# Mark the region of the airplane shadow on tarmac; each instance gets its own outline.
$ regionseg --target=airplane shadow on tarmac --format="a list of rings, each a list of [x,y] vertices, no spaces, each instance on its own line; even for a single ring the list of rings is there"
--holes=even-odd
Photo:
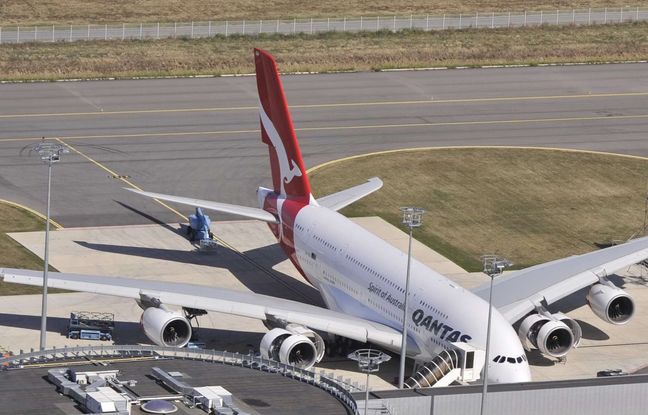
[[[252,350],[256,351],[263,333],[215,329],[201,327],[196,331],[198,340],[205,343],[207,348],[213,348],[219,350],[225,350],[243,353],[247,353]],[[115,326],[113,332],[113,344],[152,344],[144,334],[139,323],[122,321],[115,321]],[[0,313],[0,326],[13,327],[24,329],[40,330],[41,324],[41,315],[20,315]],[[48,343],[56,346],[57,341],[69,344],[72,340],[66,339],[68,320],[67,318],[49,316],[47,320],[47,328],[50,333],[48,337]],[[95,341],[96,345],[111,344],[110,342]],[[52,337],[51,332],[60,333],[60,338]]]
[[[275,270],[269,271],[271,266],[268,262],[276,263],[277,256],[284,255],[278,245],[271,245],[247,251],[244,257],[239,253],[219,244],[215,253],[209,254],[194,251],[102,244],[80,241],[73,241],[82,246],[97,251],[121,254],[147,258],[159,259],[183,263],[228,269],[242,284],[255,293],[304,302],[315,305],[324,306],[317,290],[303,282]],[[267,261],[267,258],[275,259],[275,261]],[[218,285],[216,280],[214,286]]]
[[[177,229],[164,222],[153,216],[131,206],[125,203],[119,201],[113,200],[114,202],[128,210],[154,223],[159,225],[168,230],[174,233],[177,233]]]
[[[271,268],[287,258],[277,243],[247,251],[242,254],[219,244],[215,254],[208,254],[192,251],[99,244],[82,241],[74,241],[80,245],[93,250],[150,258],[167,260],[184,263],[209,266],[228,269],[236,278],[250,290],[256,293],[303,302],[319,306],[324,306],[319,292],[310,285]],[[182,232],[151,215],[122,202],[114,200],[114,202],[177,235]]]

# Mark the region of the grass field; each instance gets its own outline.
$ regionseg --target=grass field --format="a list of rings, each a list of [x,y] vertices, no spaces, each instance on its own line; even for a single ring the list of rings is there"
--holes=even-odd
[[[357,184],[373,176],[381,177],[385,184],[381,190],[344,209],[342,213],[349,216],[379,216],[401,228],[399,208],[402,204],[426,208],[422,227],[415,231],[415,237],[470,271],[481,270],[480,255],[493,253],[507,257],[519,268],[596,249],[598,244],[606,244],[613,240],[625,240],[643,226],[648,172],[648,160],[590,153],[516,149],[468,149],[421,150],[370,156],[337,163],[316,170],[309,175],[317,197]]]
[[[572,27],[552,27],[505,29],[453,30],[437,32],[388,32],[353,34],[336,33],[315,35],[287,36],[236,37],[205,39],[172,39],[157,41],[127,41],[21,44],[0,46],[0,80],[125,77],[238,73],[253,72],[252,47],[266,48],[275,55],[281,71],[328,71],[351,70],[363,71],[394,68],[446,66],[472,66],[502,64],[530,64],[572,62],[599,62],[646,59],[648,55],[648,22],[631,24]]]
[[[16,232],[39,231],[44,229],[45,224],[43,220],[32,214],[16,207],[4,203],[0,203],[0,251],[2,254],[0,257],[0,268],[4,267],[13,268],[25,268],[39,270],[43,270],[43,260],[26,249],[9,237],[6,233]],[[34,294],[41,293],[42,289],[38,287],[27,286],[15,284],[8,284],[0,281],[0,295]],[[51,289],[50,292],[61,292],[63,291]]]
[[[415,237],[468,270],[482,270],[479,258],[482,254],[495,253],[511,259],[517,268],[589,251],[615,240],[625,240],[640,230],[644,222],[648,172],[648,160],[643,159],[584,152],[505,148],[459,148],[408,151],[363,157],[332,164],[315,170],[309,174],[316,198],[360,183],[373,176],[381,177],[385,184],[381,190],[344,209],[342,213],[348,216],[379,216],[400,227],[399,207],[403,205],[419,206],[427,210],[421,228],[415,231]],[[6,232],[39,230],[43,228],[42,220],[20,209],[0,203],[0,267],[42,269],[42,261],[7,236]],[[40,288],[0,283],[0,295],[38,293]]]
[[[263,1],[243,0],[109,0],[1,0],[0,5],[0,25],[60,24],[83,23],[193,21],[247,19],[262,19],[351,16],[383,16],[416,14],[421,15],[446,13],[537,10],[566,10],[576,8],[603,7],[626,8],[630,10],[637,6],[647,6],[646,2],[629,3],[619,0],[578,0],[574,1],[556,0],[478,0],[437,0],[433,1],[419,0],[375,0],[371,1],[355,0],[328,0],[320,1],[298,0],[267,0]]]

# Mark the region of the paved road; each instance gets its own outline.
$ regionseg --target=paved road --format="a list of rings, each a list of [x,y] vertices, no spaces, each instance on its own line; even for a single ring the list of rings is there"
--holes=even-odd
[[[53,217],[66,226],[82,226],[148,223],[152,218],[175,222],[179,218],[164,207],[120,189],[128,185],[114,174],[148,190],[254,205],[256,186],[269,184],[267,150],[259,141],[254,77],[231,78],[85,82],[0,85],[0,198],[12,200],[44,212],[46,169],[28,150],[41,136],[59,137],[77,151],[66,156],[54,169]],[[644,64],[612,65],[310,75],[284,76],[285,87],[307,166],[346,156],[381,150],[408,147],[470,145],[518,145],[579,148],[648,156],[648,67]]]
[[[63,41],[132,39],[152,39],[186,37],[191,38],[200,38],[216,36],[273,34],[318,33],[336,31],[351,32],[389,30],[394,31],[410,29],[425,30],[438,30],[472,28],[498,28],[521,27],[544,25],[578,25],[607,24],[648,20],[648,10],[644,7],[580,9],[515,12],[481,13],[477,11],[472,13],[417,16],[398,16],[339,18],[257,20],[247,21],[223,21],[164,23],[136,23],[107,25],[103,24],[43,26],[17,26],[0,28],[0,43],[50,42]]]

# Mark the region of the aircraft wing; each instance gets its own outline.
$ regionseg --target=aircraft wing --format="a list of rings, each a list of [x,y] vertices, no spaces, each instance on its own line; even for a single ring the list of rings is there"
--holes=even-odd
[[[261,209],[250,207],[229,204],[204,200],[163,194],[143,191],[130,188],[123,188],[141,195],[161,200],[212,210],[225,213],[233,214],[272,223],[279,223],[276,217],[270,213]]]
[[[294,301],[248,292],[243,292],[207,286],[112,277],[50,272],[48,276],[48,287],[61,288],[69,290],[96,293],[136,299],[140,299],[142,294],[159,299],[163,304],[208,310],[262,320],[272,316],[316,330],[327,332],[362,342],[370,342],[392,350],[399,350],[402,335],[396,330],[387,326],[327,309]],[[15,269],[1,269],[0,279],[10,283],[42,286],[42,271]]]
[[[382,180],[377,177],[373,177],[364,183],[318,199],[317,202],[320,206],[326,207],[332,210],[337,211],[358,200],[380,189],[383,185]]]
[[[493,305],[512,323],[516,322],[542,302],[551,304],[581,289],[599,281],[599,279],[631,265],[638,263],[648,258],[648,236],[618,245],[592,252],[553,261],[510,273],[495,279],[493,286]],[[490,282],[473,289],[473,293],[488,301]]]

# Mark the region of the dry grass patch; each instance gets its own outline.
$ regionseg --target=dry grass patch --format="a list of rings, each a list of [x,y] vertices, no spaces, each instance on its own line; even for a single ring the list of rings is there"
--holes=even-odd
[[[647,59],[648,55],[648,23],[632,24],[576,27],[553,27],[506,29],[455,30],[436,32],[415,31],[394,33],[388,32],[353,34],[337,33],[294,36],[272,35],[257,37],[218,37],[210,39],[170,39],[158,41],[109,41],[4,45],[0,49],[0,80],[151,76],[239,73],[253,72],[252,47],[266,48],[275,55],[282,71],[327,71],[350,70],[364,71],[393,68],[447,66],[472,66],[502,64],[527,64],[573,62],[598,62]]]
[[[415,237],[469,270],[481,270],[479,256],[490,252],[506,256],[519,268],[596,249],[597,245],[626,239],[643,225],[646,186],[648,175],[648,160],[589,153],[518,149],[467,149],[422,150],[371,156],[338,163],[316,170],[310,176],[313,187],[320,196],[360,183],[363,179],[378,175],[385,183],[383,189],[345,209],[342,213],[349,216],[379,216],[400,227],[399,207],[403,205],[421,206],[427,210],[421,229],[416,231]]]
[[[45,226],[45,222],[38,217],[28,212],[11,205],[0,203],[0,252],[2,252],[0,259],[0,268],[24,268],[38,270],[43,270],[43,260],[9,237],[6,233],[16,232],[39,231],[43,230]],[[36,294],[42,292],[42,288],[15,284],[10,284],[0,281],[0,295]],[[53,293],[58,292],[63,292],[63,290],[50,289],[49,291]]]
[[[121,22],[155,22],[225,20],[242,19],[261,19],[360,16],[422,15],[446,13],[539,10],[566,10],[575,8],[602,7],[625,8],[632,11],[635,6],[647,6],[641,2],[629,4],[620,0],[576,0],[572,1],[558,0],[512,0],[508,1],[498,0],[437,0],[432,2],[424,0],[374,0],[369,2],[361,0],[327,0],[321,1],[299,0],[268,0],[264,1],[242,0],[109,0],[1,0],[0,5],[0,25],[67,24],[77,24]]]

